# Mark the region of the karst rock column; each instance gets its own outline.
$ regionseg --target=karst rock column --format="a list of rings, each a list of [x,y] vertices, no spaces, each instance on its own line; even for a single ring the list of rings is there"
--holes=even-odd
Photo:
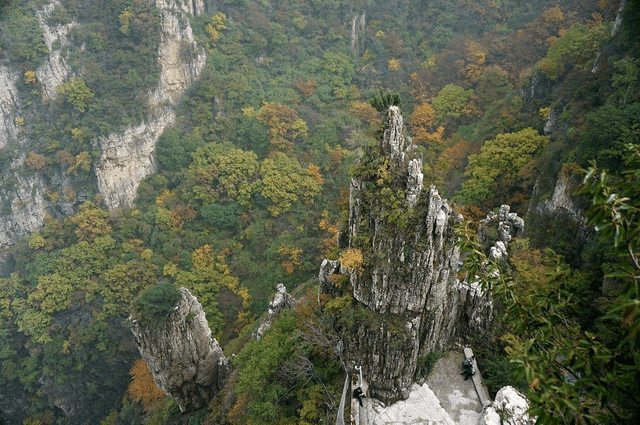
[[[217,341],[211,337],[211,332],[201,305],[193,295],[185,288],[181,288],[182,298],[175,309],[163,324],[143,324],[132,319],[131,328],[135,342],[152,375],[157,386],[177,401],[180,411],[185,412],[196,410],[204,406],[222,388],[229,369],[228,361]]]
[[[352,270],[336,261],[325,260],[320,270],[321,290],[336,295],[335,279],[329,279],[331,274],[347,274],[352,297],[369,312],[368,317],[355,327],[344,342],[346,358],[356,365],[361,365],[371,396],[389,402],[407,397],[415,375],[419,358],[448,343],[453,336],[483,327],[491,319],[491,302],[478,286],[459,282],[457,276],[460,255],[454,228],[462,219],[439,194],[434,186],[423,187],[422,158],[418,149],[403,133],[403,119],[398,108],[391,106],[388,112],[378,149],[370,149],[358,166],[350,185],[350,205],[348,230],[348,249],[361,251],[364,261],[358,270]]]

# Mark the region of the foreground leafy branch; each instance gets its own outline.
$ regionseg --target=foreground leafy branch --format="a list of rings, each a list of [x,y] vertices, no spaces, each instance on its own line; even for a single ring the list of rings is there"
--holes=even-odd
[[[529,413],[538,417],[538,423],[599,424],[633,423],[640,403],[638,387],[640,366],[640,354],[638,350],[638,316],[640,305],[638,298],[638,205],[640,185],[640,155],[634,146],[628,164],[631,170],[615,181],[605,172],[594,167],[586,172],[585,183],[581,192],[592,196],[593,206],[590,211],[590,222],[605,238],[612,237],[621,257],[616,269],[608,278],[624,279],[627,287],[599,320],[609,325],[616,323],[625,331],[616,346],[603,342],[596,333],[581,328],[577,319],[579,306],[575,299],[582,297],[580,273],[570,269],[553,251],[547,250],[537,264],[544,267],[524,267],[514,258],[507,264],[496,264],[488,259],[467,225],[459,230],[461,248],[468,253],[467,261],[469,274],[484,285],[504,308],[503,320],[512,332],[508,349],[509,359],[515,365],[514,382],[525,379],[529,386],[528,396],[532,403]]]

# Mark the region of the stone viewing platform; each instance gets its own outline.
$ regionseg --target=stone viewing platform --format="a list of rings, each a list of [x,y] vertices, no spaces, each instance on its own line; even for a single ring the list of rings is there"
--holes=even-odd
[[[364,406],[367,410],[368,424],[375,425],[475,425],[480,422],[485,402],[490,403],[487,389],[482,385],[480,374],[475,367],[476,373],[471,379],[467,380],[460,374],[462,370],[461,363],[467,353],[464,354],[458,351],[450,351],[439,359],[426,381],[421,385],[413,383],[409,398],[387,406],[377,400],[368,399]],[[364,416],[356,414],[356,424],[361,425],[357,418]]]

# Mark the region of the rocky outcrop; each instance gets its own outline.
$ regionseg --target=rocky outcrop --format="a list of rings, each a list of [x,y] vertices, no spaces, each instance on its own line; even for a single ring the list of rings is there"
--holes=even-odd
[[[509,243],[513,237],[519,237],[523,234],[525,225],[524,220],[515,213],[510,213],[510,205],[502,205],[499,210],[499,213],[490,212],[485,219],[480,221],[478,235],[479,243],[484,246],[487,251],[489,258],[493,260],[506,259],[508,255],[507,248]]]
[[[271,328],[274,319],[284,310],[293,308],[297,301],[288,293],[285,285],[281,283],[276,286],[276,293],[269,304],[267,316],[261,323],[258,329],[251,334],[254,339],[261,339],[266,331]]]
[[[525,413],[529,408],[530,405],[528,399],[522,394],[509,385],[500,389],[497,394],[495,400],[491,406],[486,407],[477,425],[534,425],[537,419]]]
[[[586,226],[586,220],[584,216],[583,208],[579,207],[575,199],[572,195],[578,185],[576,182],[572,182],[570,177],[565,173],[561,172],[558,176],[551,199],[544,200],[537,205],[537,213],[541,214],[562,215],[566,214],[570,216],[577,222]]]
[[[174,9],[179,10],[185,13],[188,13],[194,16],[197,16],[205,12],[205,4],[204,0],[156,0],[156,7],[161,10],[164,9]]]
[[[106,206],[111,210],[122,207],[129,207],[133,205],[140,182],[155,171],[155,145],[166,127],[174,123],[175,115],[172,109],[167,107],[160,116],[156,117],[153,121],[135,126],[130,126],[122,132],[114,133],[99,139],[102,155],[95,169],[99,191],[103,197]]]
[[[19,127],[16,121],[16,110],[18,110],[20,105],[18,91],[16,85],[19,77],[18,73],[6,66],[0,64],[0,150],[18,137]]]
[[[48,204],[45,200],[46,187],[40,177],[36,175],[23,175],[20,168],[12,165],[10,170],[5,171],[3,182],[9,186],[0,188],[0,207],[8,212],[0,222],[0,271],[2,271],[3,252],[12,245],[19,238],[38,231],[47,215],[47,208]]]
[[[155,146],[165,128],[175,123],[175,113],[173,108],[186,90],[199,76],[206,62],[206,53],[196,42],[186,12],[195,15],[204,12],[204,5],[201,0],[191,1],[173,1],[157,0],[156,5],[159,9],[162,34],[158,52],[158,63],[161,71],[157,88],[151,93],[148,102],[151,118],[147,121],[135,126],[130,126],[119,132],[100,138],[97,142],[102,150],[102,155],[96,167],[99,190],[109,209],[132,206],[135,199],[140,181],[155,171]]]
[[[354,53],[359,54],[360,51],[363,50],[362,42],[360,40],[360,34],[364,33],[366,22],[365,13],[360,14],[356,14],[352,19],[351,24],[351,48]]]
[[[46,59],[36,70],[36,76],[42,87],[42,91],[43,101],[55,98],[58,94],[56,88],[65,81],[71,70],[67,63],[66,57],[62,56],[62,51],[69,43],[67,37],[70,31],[76,23],[59,24],[52,27],[47,24],[47,21],[54,11],[55,7],[61,7],[59,0],[54,0],[35,13],[42,31],[45,44],[49,52]]]
[[[162,326],[144,325],[132,319],[131,328],[135,342],[143,358],[146,362],[157,386],[174,399],[182,412],[195,410],[205,405],[222,387],[228,373],[228,361],[216,340],[211,337],[211,332],[201,305],[193,295],[185,288],[181,288],[182,299]]]
[[[364,259],[361,270],[345,270],[345,266],[336,261],[324,260],[319,275],[322,291],[332,294],[341,292],[331,275],[341,273],[348,275],[350,292],[357,304],[368,311],[371,317],[351,332],[345,343],[346,358],[362,365],[364,377],[368,382],[371,395],[388,403],[408,396],[416,369],[418,358],[449,342],[453,335],[484,325],[491,315],[490,304],[480,287],[458,282],[457,275],[459,255],[454,227],[462,219],[438,193],[435,187],[423,188],[421,168],[422,160],[411,140],[403,135],[403,122],[398,107],[390,107],[379,152],[380,158],[365,158],[361,168],[376,167],[362,172],[352,179],[350,188],[349,247],[362,251]],[[485,309],[481,314],[475,313],[480,307]],[[388,176],[384,182],[380,175]]]

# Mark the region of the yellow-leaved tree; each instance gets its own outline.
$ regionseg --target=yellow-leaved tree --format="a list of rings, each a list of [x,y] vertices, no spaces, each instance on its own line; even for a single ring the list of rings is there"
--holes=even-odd
[[[425,144],[430,143],[442,143],[443,139],[444,127],[437,125],[435,117],[436,116],[436,112],[432,106],[426,102],[416,106],[409,120],[413,134],[414,134],[413,139],[416,143],[421,143]]]
[[[135,361],[134,365],[130,371],[131,378],[131,382],[128,389],[131,398],[135,401],[143,404],[145,410],[149,410],[160,400],[166,397],[165,393],[156,385],[146,363],[143,359],[140,359]]]

